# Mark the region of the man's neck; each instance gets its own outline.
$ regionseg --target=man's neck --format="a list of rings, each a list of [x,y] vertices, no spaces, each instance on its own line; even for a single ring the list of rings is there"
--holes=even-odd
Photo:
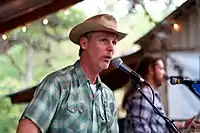
[[[95,85],[98,76],[99,74],[99,72],[97,71],[95,71],[94,67],[91,66],[95,66],[91,64],[87,64],[84,62],[86,62],[82,57],[80,60],[80,64],[87,77],[93,85],[94,83]]]
[[[153,89],[157,89],[155,84],[153,80],[147,80],[147,81],[151,86]]]

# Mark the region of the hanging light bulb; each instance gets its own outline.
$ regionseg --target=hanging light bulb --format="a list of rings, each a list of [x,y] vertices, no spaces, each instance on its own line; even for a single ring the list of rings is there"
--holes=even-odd
[[[25,26],[23,26],[22,29],[23,32],[26,32],[27,31],[27,27]]]
[[[70,14],[69,10],[65,9],[67,10],[64,10],[64,13],[66,16]]]
[[[7,35],[5,34],[3,34],[2,37],[3,40],[7,40]]]
[[[178,30],[179,32],[181,28],[179,24],[175,23],[173,25],[174,30],[178,32]]]
[[[47,25],[48,23],[48,19],[44,19],[43,22],[44,25]]]

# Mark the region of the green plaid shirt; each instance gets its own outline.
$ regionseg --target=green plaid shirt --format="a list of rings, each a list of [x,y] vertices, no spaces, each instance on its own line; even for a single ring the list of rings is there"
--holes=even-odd
[[[65,68],[55,72],[47,76],[36,90],[34,96],[32,100],[23,113],[21,119],[23,119],[26,117],[33,121],[40,129],[42,133],[78,133],[92,133],[93,129],[93,120],[97,122],[98,128],[98,133],[117,133],[119,132],[117,120],[117,111],[114,94],[107,86],[100,81],[100,78],[98,78],[97,83],[97,91],[94,97],[92,91],[90,88],[90,82],[83,71],[80,65],[79,60],[73,65]],[[95,106],[96,111],[96,118],[93,118],[93,106]]]

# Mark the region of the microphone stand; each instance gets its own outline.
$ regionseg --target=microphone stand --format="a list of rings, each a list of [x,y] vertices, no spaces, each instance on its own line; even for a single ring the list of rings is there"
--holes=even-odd
[[[191,92],[200,100],[200,94],[196,91],[194,87],[192,87],[192,84],[188,85],[190,84],[186,84],[186,85]]]
[[[134,87],[135,85],[136,90],[140,92],[141,94],[148,102],[153,108],[154,112],[158,115],[165,121],[167,125],[170,130],[170,133],[172,132],[173,133],[181,133],[181,131],[177,128],[173,122],[174,122],[174,120],[170,120],[170,119],[164,116],[163,115],[155,106],[148,98],[141,90],[139,82],[135,82],[138,80],[135,80],[133,76],[131,76],[131,83]],[[150,88],[151,86],[147,83],[146,81],[146,86],[147,84]]]

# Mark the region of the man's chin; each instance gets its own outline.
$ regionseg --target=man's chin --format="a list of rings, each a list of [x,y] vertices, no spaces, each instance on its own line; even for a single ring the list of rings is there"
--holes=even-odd
[[[105,64],[101,66],[102,71],[103,70],[108,69],[109,65],[110,64]]]
[[[161,83],[160,83],[156,85],[157,88],[161,86],[163,84]]]
[[[109,65],[108,65],[104,67],[103,70],[108,69]]]

